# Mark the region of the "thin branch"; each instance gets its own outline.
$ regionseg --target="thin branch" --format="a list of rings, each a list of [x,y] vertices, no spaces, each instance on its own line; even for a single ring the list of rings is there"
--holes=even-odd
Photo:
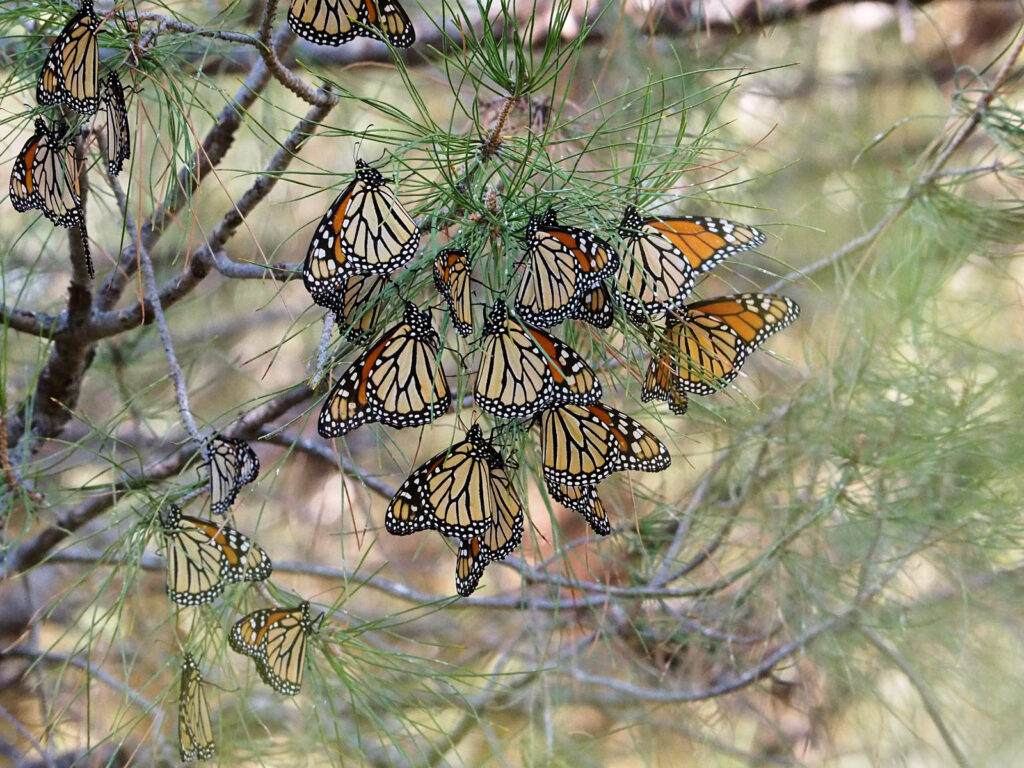
[[[968,768],[971,764],[956,742],[950,729],[941,714],[939,705],[927,684],[910,663],[894,648],[870,628],[859,624],[857,631],[897,666],[915,689],[920,697],[924,707],[959,768]]]
[[[259,30],[259,39],[262,44],[260,51],[264,63],[278,81],[300,98],[312,105],[330,108],[339,101],[337,96],[321,89],[314,89],[286,68],[279,58],[279,52],[287,51],[295,41],[296,36],[288,26],[282,26],[272,40],[271,31],[277,7],[277,0],[267,0],[265,6]]]

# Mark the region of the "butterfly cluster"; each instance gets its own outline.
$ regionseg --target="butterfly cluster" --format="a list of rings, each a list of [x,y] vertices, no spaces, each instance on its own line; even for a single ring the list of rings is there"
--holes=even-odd
[[[224,523],[185,515],[177,505],[170,504],[158,515],[166,564],[166,590],[173,603],[189,607],[211,604],[221,596],[229,583],[262,582],[269,578],[273,570],[272,561],[263,548],[246,535]],[[300,690],[304,669],[307,637],[316,631],[325,614],[312,619],[308,601],[294,607],[279,607],[257,610],[236,621],[228,635],[229,645],[239,653],[252,657],[262,680],[284,695],[294,695]],[[203,446],[211,512],[226,515],[243,488],[257,478],[260,467],[258,457],[246,440],[215,434]],[[179,732],[180,754],[183,761],[208,760],[216,757],[209,707],[198,662],[190,652],[183,653],[179,701]]]
[[[384,523],[389,534],[403,536],[431,529],[458,542],[454,583],[460,596],[474,592],[488,563],[505,558],[522,543],[525,511],[509,475],[509,466],[496,441],[511,425],[538,429],[542,477],[552,499],[581,514],[598,535],[607,535],[612,528],[597,486],[616,471],[660,472],[672,459],[661,441],[641,423],[601,401],[604,391],[595,369],[582,355],[547,329],[574,319],[605,330],[613,325],[618,307],[649,341],[649,361],[640,400],[666,400],[672,413],[685,414],[689,396],[714,394],[735,378],[748,355],[796,318],[799,309],[791,299],[768,294],[746,293],[686,303],[701,276],[733,254],[761,245],[765,237],[757,228],[723,219],[704,217],[646,218],[630,205],[613,237],[620,242],[622,256],[610,240],[583,228],[561,224],[554,208],[530,217],[525,228],[522,266],[511,307],[497,294],[472,345],[479,351],[471,404],[503,423],[487,437],[475,416],[463,438],[414,469],[387,506]],[[333,312],[343,336],[357,345],[371,339],[385,302],[376,298],[398,269],[410,269],[422,235],[383,174],[359,159],[353,179],[321,219],[307,251],[302,280],[313,302]],[[336,378],[316,421],[320,436],[336,439],[369,422],[401,429],[429,424],[450,410],[454,397],[441,361],[442,339],[432,323],[431,310],[405,301],[402,321],[379,334]],[[474,337],[473,259],[467,248],[448,246],[430,259],[433,283],[459,337]]]
[[[82,0],[78,12],[72,16],[49,49],[37,79],[36,100],[41,107],[61,107],[61,117],[48,123],[42,116],[34,120],[34,133],[17,155],[10,181],[10,198],[15,209],[22,213],[37,208],[57,227],[80,227],[89,277],[95,276],[90,254],[80,187],[81,164],[76,152],[73,136],[78,130],[69,131],[67,120],[69,112],[91,117],[101,110],[105,113],[104,132],[107,169],[111,175],[119,174],[130,155],[130,140],[125,92],[116,70],[110,70],[104,79],[99,77],[99,49],[98,34],[100,20],[95,13],[92,0]]]

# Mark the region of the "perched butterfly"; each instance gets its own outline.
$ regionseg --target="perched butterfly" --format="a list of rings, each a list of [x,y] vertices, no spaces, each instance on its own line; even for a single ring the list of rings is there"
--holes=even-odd
[[[80,228],[86,263],[90,277],[94,276],[80,194],[79,174],[74,145],[63,140],[67,127],[62,121],[49,128],[41,117],[34,122],[35,131],[15,159],[10,182],[10,200],[17,211],[23,212],[33,209],[41,209],[43,213],[54,225],[66,228],[76,226]]]
[[[181,758],[183,762],[214,759],[215,748],[207,698],[203,689],[203,680],[198,665],[189,653],[183,655],[180,687],[178,727]]]
[[[679,384],[677,373],[678,367],[672,352],[668,348],[668,343],[660,342],[652,353],[652,357],[646,372],[640,400],[646,402],[657,399],[667,401],[671,412],[677,415],[684,415],[688,409],[688,395]]]
[[[609,535],[611,529],[606,511],[594,485],[583,485],[573,486],[557,484],[548,486],[548,490],[553,500],[581,514],[596,534],[603,536]]]
[[[477,376],[474,392],[475,401],[481,408],[500,417],[520,419],[529,417],[549,405],[568,402],[582,404],[597,402],[601,395],[601,386],[593,371],[584,359],[567,344],[539,329],[533,328],[509,317],[504,302],[498,301],[492,307],[484,327],[480,369]]]
[[[612,325],[614,318],[614,311],[612,297],[603,282],[586,293],[570,313],[569,318],[582,320],[600,329],[606,329]]]
[[[309,247],[303,269],[304,283],[314,302],[330,309],[336,309],[342,301],[348,277],[355,274],[388,274],[407,263],[414,255],[420,243],[420,230],[403,207],[381,173],[361,160],[357,160],[355,178],[330,207],[317,227]]]
[[[527,251],[527,268],[516,297],[515,307],[518,315],[526,322],[534,326],[547,327],[554,325],[573,315],[589,292],[598,287],[602,280],[615,272],[619,265],[619,257],[606,241],[583,229],[558,225],[556,215],[551,208],[544,215],[531,217],[526,229]]]
[[[641,218],[636,208],[630,206],[626,210],[618,231],[626,244],[619,284],[621,298],[628,316],[636,324],[642,324],[649,315],[669,312],[682,307],[684,301],[691,292],[699,275],[709,270],[735,253],[754,248],[764,243],[765,235],[751,226],[723,219],[704,217],[683,217],[671,219]]]
[[[772,335],[792,323],[799,315],[799,306],[790,299],[772,294],[743,293],[687,304],[679,317],[669,316],[660,355],[656,354],[649,365],[644,388],[644,399],[674,397],[671,384],[674,377],[676,392],[710,395],[736,378],[745,359]]]
[[[464,249],[450,249],[439,252],[433,262],[433,275],[435,287],[448,304],[454,327],[460,336],[467,337],[472,334],[472,312],[470,282],[471,264],[468,252]]]
[[[345,283],[340,302],[334,309],[334,317],[340,331],[348,341],[358,344],[366,343],[372,336],[379,320],[385,309],[385,302],[377,299],[389,279],[387,275],[355,274],[348,277]]]
[[[451,395],[445,375],[439,361],[440,339],[431,324],[430,315],[408,302],[401,323],[391,328],[342,374],[327,397],[318,420],[318,433],[325,438],[339,437],[366,423],[377,422],[390,426],[402,428],[427,424],[447,412],[451,405]]]
[[[183,605],[192,606],[213,602],[223,591],[227,583],[246,581],[263,581],[272,573],[272,562],[263,549],[233,528],[218,525],[213,522],[183,515],[177,506],[171,504],[162,515],[163,533],[167,540],[167,591],[173,601]]]
[[[229,643],[235,651],[253,658],[261,679],[277,691],[285,695],[294,695],[299,692],[304,671],[307,637],[314,632],[326,615],[322,613],[315,619],[310,618],[310,603],[305,602],[293,608],[279,607],[258,610],[247,615],[234,624],[229,635]]]
[[[415,32],[407,14],[396,0],[291,0],[287,22],[298,36],[320,45],[339,46],[359,36],[373,37],[382,36],[394,47],[405,48],[411,46],[415,40]]]
[[[106,114],[105,133],[107,150],[108,170],[112,176],[120,173],[126,160],[130,158],[130,140],[128,118],[124,90],[117,73],[112,71],[101,83],[101,98]]]
[[[69,21],[50,48],[37,82],[37,102],[41,105],[63,104],[83,114],[93,114],[97,109],[100,101],[97,94],[98,76],[98,52],[97,33],[99,21],[94,12],[92,0],[81,0],[80,9]]]
[[[386,511],[385,528],[394,535],[406,535],[429,528],[460,539],[479,538],[491,559],[501,559],[520,544],[523,528],[522,506],[506,473],[504,460],[483,435],[479,425],[472,425],[465,439],[433,457],[414,471],[397,491]]]
[[[207,468],[210,480],[211,508],[213,514],[226,514],[235,500],[242,486],[255,480],[258,475],[260,467],[258,457],[246,441],[238,438],[228,438],[215,433],[207,445]]]
[[[669,466],[671,460],[668,451],[643,425],[622,413],[601,403],[585,406],[568,404],[550,408],[540,414],[542,464],[544,477],[549,488],[560,485],[575,486],[596,484],[614,472],[623,470],[660,471]]]

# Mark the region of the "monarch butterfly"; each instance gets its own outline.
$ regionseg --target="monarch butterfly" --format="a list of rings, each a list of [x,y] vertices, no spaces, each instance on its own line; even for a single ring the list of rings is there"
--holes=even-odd
[[[80,228],[86,263],[90,277],[94,276],[80,194],[78,167],[73,144],[62,141],[68,127],[61,121],[49,128],[43,118],[37,118],[34,123],[35,131],[16,157],[10,181],[10,199],[16,211],[23,212],[33,209],[41,209],[43,213],[54,225],[66,228],[76,226]]]
[[[560,485],[575,486],[596,484],[614,472],[623,470],[660,471],[669,466],[671,460],[667,449],[642,425],[630,417],[601,403],[584,406],[566,404],[547,409],[540,414],[543,474],[549,488]]]
[[[214,433],[207,445],[207,468],[210,480],[211,509],[213,514],[226,514],[235,500],[242,486],[255,480],[258,475],[260,467],[258,457],[248,443],[241,439],[225,437]]]
[[[341,436],[366,423],[379,422],[392,427],[402,428],[427,424],[447,412],[451,405],[451,395],[444,372],[439,363],[440,338],[431,325],[430,315],[407,302],[402,322],[391,328],[343,373],[328,395],[318,419],[318,432],[322,437],[331,438]]]
[[[472,334],[472,310],[470,284],[471,264],[468,252],[464,249],[447,249],[438,253],[433,262],[433,275],[435,287],[448,304],[454,327],[460,336],[467,337]]]
[[[284,695],[294,695],[299,692],[304,671],[307,637],[316,630],[326,615],[322,613],[315,619],[310,618],[310,603],[304,602],[294,608],[280,607],[257,610],[245,616],[234,624],[229,635],[229,643],[234,650],[255,659],[258,674],[265,683]]]
[[[609,277],[619,266],[619,257],[606,241],[583,229],[558,225],[554,209],[548,209],[543,215],[531,217],[526,228],[527,251],[527,270],[518,290],[515,305],[518,315],[531,326],[550,327],[570,317],[590,290],[597,288],[603,278]]]
[[[308,250],[303,269],[304,283],[314,302],[330,309],[336,309],[346,288],[346,279],[353,274],[387,274],[402,266],[412,258],[419,245],[421,233],[381,173],[361,160],[357,160],[355,178],[329,208],[316,229]]]
[[[477,377],[474,392],[475,401],[484,410],[504,418],[526,418],[549,405],[567,402],[582,404],[595,402],[601,397],[601,386],[595,374],[585,360],[567,344],[539,329],[533,328],[510,318],[503,302],[497,301],[490,311],[483,332],[482,362]]]
[[[520,545],[523,529],[523,515],[522,506],[507,476],[503,458],[484,437],[480,425],[472,425],[465,439],[433,457],[414,471],[397,491],[386,511],[385,526],[390,534],[405,535],[428,529],[438,530],[442,535],[466,539],[479,538],[491,559],[501,559]]]
[[[359,36],[371,37],[380,34],[394,47],[405,48],[411,46],[415,40],[415,31],[406,13],[396,0],[291,0],[287,22],[298,36],[320,45],[339,46]]]
[[[167,540],[167,590],[173,602],[189,606],[211,603],[222,593],[226,583],[246,581],[263,581],[272,573],[272,563],[266,552],[247,537],[236,530],[213,522],[183,515],[179,507],[171,504],[162,516],[163,533]]]
[[[98,52],[97,33],[99,21],[94,12],[92,0],[81,0],[79,11],[69,21],[51,46],[39,75],[36,92],[37,102],[41,105],[63,104],[83,114],[93,114],[100,104],[97,95],[98,73]]]
[[[672,219],[641,218],[636,208],[630,205],[626,210],[618,231],[627,245],[619,285],[623,305],[632,322],[641,326],[648,315],[669,312],[679,308],[692,290],[699,274],[706,272],[735,253],[754,248],[764,243],[765,235],[754,227],[723,219],[691,216]]]
[[[178,728],[181,760],[185,762],[214,759],[215,754],[215,743],[213,737],[208,702],[202,686],[203,680],[198,666],[189,652],[183,655],[180,687]]]
[[[792,323],[799,316],[799,306],[792,300],[781,296],[759,293],[743,293],[687,304],[680,318],[669,316],[662,355],[654,357],[648,367],[647,380],[674,377],[677,391],[701,395],[712,394],[737,376],[745,359],[772,335]],[[650,387],[645,383],[645,398],[663,397],[660,386]],[[662,384],[671,395],[671,386]]]
[[[688,397],[686,392],[680,387],[677,374],[677,365],[671,352],[665,343],[661,343],[654,352],[647,369],[641,395],[641,402],[647,402],[655,399],[667,401],[671,412],[677,415],[684,415],[688,409]]]
[[[130,159],[130,140],[128,118],[124,90],[119,78],[115,72],[110,73],[101,83],[101,98],[106,114],[105,134],[106,138],[108,169],[111,175],[116,175],[121,172],[125,160]]]
[[[614,312],[612,298],[606,286],[602,282],[585,294],[581,300],[570,313],[569,318],[582,320],[600,329],[606,329],[612,325],[614,318]]]
[[[389,279],[387,275],[376,275],[354,274],[346,279],[340,302],[334,309],[334,317],[340,331],[348,341],[359,344],[369,341],[385,308],[385,303],[377,299]]]
[[[596,534],[603,536],[609,535],[611,529],[606,511],[594,485],[585,485],[573,486],[557,484],[548,486],[548,490],[553,500],[581,514]]]

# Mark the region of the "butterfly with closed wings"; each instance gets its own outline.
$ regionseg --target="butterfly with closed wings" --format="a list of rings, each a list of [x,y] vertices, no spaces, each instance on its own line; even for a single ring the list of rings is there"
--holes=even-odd
[[[356,274],[388,274],[406,264],[414,255],[419,245],[421,233],[381,173],[361,160],[357,160],[355,178],[334,202],[323,217],[316,230],[309,246],[303,268],[304,285],[316,304],[335,310],[342,304],[349,277]]]
[[[464,440],[437,454],[414,471],[397,491],[386,510],[385,526],[390,534],[405,535],[428,529],[437,530],[443,535],[464,539],[479,537],[494,558],[504,557],[520,544],[523,527],[522,505],[505,471],[505,463],[501,455],[484,436],[479,425],[472,425]]]
[[[552,404],[565,403],[586,404],[596,402],[601,397],[601,386],[594,372],[583,358],[565,343],[543,331],[510,318],[503,302],[499,301],[493,305],[484,328],[480,367],[474,390],[475,402],[483,409],[502,418],[522,419],[532,416],[538,411]]]
[[[226,514],[235,500],[242,487],[256,479],[260,468],[258,457],[247,442],[239,438],[229,438],[215,433],[206,445],[207,459],[206,466],[210,483],[211,510],[213,514]]]
[[[110,72],[108,76],[101,81],[101,99],[106,115],[105,132],[107,159],[109,173],[116,176],[121,172],[124,162],[130,158],[130,140],[128,118],[124,89],[119,78],[115,72]]]
[[[276,607],[254,611],[236,622],[229,633],[229,645],[237,652],[252,657],[255,661],[258,673],[263,681],[280,693],[290,696],[300,692],[304,671],[308,636],[314,633],[326,617],[323,612],[315,619],[310,618],[310,603],[304,602],[295,607]]]
[[[402,322],[391,328],[342,374],[328,395],[318,419],[318,432],[322,437],[331,438],[341,436],[366,423],[379,422],[392,427],[403,428],[428,424],[449,410],[452,400],[446,377],[439,360],[440,340],[431,323],[430,315],[407,303]]]
[[[448,305],[453,324],[458,334],[463,337],[472,335],[471,270],[471,263],[468,251],[460,248],[443,250],[436,255],[433,262],[433,277],[435,287]]]
[[[203,687],[203,680],[197,663],[189,653],[184,653],[182,661],[179,701],[178,726],[180,753],[182,762],[209,760],[215,758],[215,747],[209,710],[209,705]]]
[[[397,0],[291,0],[287,19],[289,25],[298,36],[320,45],[339,46],[359,36],[385,38],[393,47],[406,48],[415,42],[415,32],[407,14]]]
[[[538,416],[541,432],[542,473],[549,487],[562,485],[571,486],[594,485],[616,471],[635,470],[650,472],[661,471],[670,465],[671,458],[663,444],[641,424],[627,415],[601,403],[583,406],[570,404],[556,406],[541,412]]]
[[[228,583],[266,580],[272,572],[272,563],[265,551],[246,536],[234,529],[210,521],[183,515],[177,505],[169,505],[161,516],[162,532],[166,539],[167,591],[172,601],[182,605],[190,606],[211,603],[221,594]]]
[[[50,48],[37,81],[36,97],[39,104],[46,106],[60,104],[87,115],[93,114],[99,106],[98,87],[98,68],[99,54],[97,38],[99,23],[93,8],[93,0],[81,0],[79,11],[68,22]]]
[[[526,271],[520,284],[515,303],[515,311],[523,321],[533,326],[548,327],[555,325],[581,311],[580,306],[592,291],[598,289],[602,280],[612,275],[619,266],[619,256],[606,241],[586,230],[575,227],[559,225],[554,210],[549,208],[544,214],[530,217],[526,230]]]
[[[635,207],[630,206],[626,210],[618,231],[626,245],[619,282],[619,296],[630,320],[640,326],[650,316],[678,310],[692,291],[698,277],[737,252],[755,248],[764,243],[766,236],[754,227],[720,218],[690,216],[675,218],[642,218]]]
[[[49,128],[43,118],[37,118],[34,123],[35,131],[16,157],[10,181],[10,200],[19,213],[38,208],[56,226],[67,228],[76,226],[80,228],[86,264],[90,277],[95,276],[89,249],[83,209],[81,203],[79,175],[74,145],[63,140],[68,127],[61,121]]]

